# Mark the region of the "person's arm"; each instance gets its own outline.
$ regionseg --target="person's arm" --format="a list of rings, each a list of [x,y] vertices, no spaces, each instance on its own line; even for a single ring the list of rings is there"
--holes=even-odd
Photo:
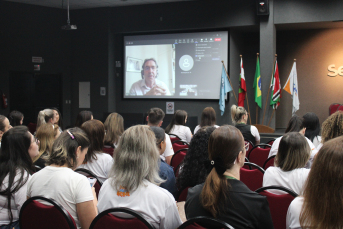
[[[266,197],[265,196],[264,202],[261,207],[262,208],[257,210],[261,213],[260,214],[258,225],[258,229],[273,229],[274,227],[270,211],[268,202]]]
[[[170,165],[172,156],[173,155],[165,157],[165,162],[169,165]]]
[[[255,138],[255,145],[261,144],[260,143],[260,136],[258,130],[255,126],[251,126],[251,133]]]
[[[96,206],[95,204],[94,206],[94,200],[90,200],[92,201],[88,201],[76,204],[76,207],[78,218],[82,229],[87,229],[89,228],[91,223],[96,216],[97,215]],[[95,199],[96,201],[96,198]]]
[[[186,132],[186,140],[189,144],[190,143],[192,136],[192,135],[191,131],[189,127],[187,127]]]
[[[169,135],[165,134],[166,140],[165,138],[166,144],[166,148],[163,154],[161,155],[164,157],[165,161],[168,165],[170,165],[171,159],[174,154],[174,152],[171,141]]]

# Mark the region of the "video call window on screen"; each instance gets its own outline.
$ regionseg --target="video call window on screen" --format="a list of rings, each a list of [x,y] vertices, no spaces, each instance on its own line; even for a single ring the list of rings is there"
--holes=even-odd
[[[142,98],[206,99],[219,99],[219,95],[222,66],[222,60],[227,67],[228,49],[228,31],[217,31],[215,32],[188,33],[129,36],[124,36],[124,43],[124,98],[133,98],[137,99]]]

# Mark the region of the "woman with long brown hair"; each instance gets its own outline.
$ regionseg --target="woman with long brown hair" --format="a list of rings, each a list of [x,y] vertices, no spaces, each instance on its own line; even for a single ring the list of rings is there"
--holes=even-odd
[[[215,110],[211,107],[206,107],[202,112],[201,117],[201,121],[200,125],[197,125],[194,130],[194,135],[201,127],[208,126],[215,126],[217,128],[220,126],[216,125],[216,114]]]
[[[104,145],[108,147],[116,148],[120,138],[124,131],[124,120],[122,116],[119,114],[114,112],[107,116],[104,124],[105,128],[105,132],[106,132],[104,140]]]
[[[246,152],[243,136],[239,130],[233,126],[225,125],[214,130],[210,137],[208,148],[210,161],[213,167],[204,184],[198,185],[193,188],[189,189],[185,207],[185,211],[187,219],[199,216],[205,216],[217,218],[226,222],[235,228],[259,228],[264,229],[273,228],[273,225],[268,203],[266,197],[261,196],[249,189],[244,183],[240,181],[240,169],[244,164]]]

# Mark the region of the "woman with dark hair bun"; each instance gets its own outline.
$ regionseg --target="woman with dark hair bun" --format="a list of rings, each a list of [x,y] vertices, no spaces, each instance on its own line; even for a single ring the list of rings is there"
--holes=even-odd
[[[303,124],[306,129],[305,134],[306,137],[313,143],[315,147],[318,147],[321,141],[320,130],[321,130],[318,116],[314,113],[312,112],[307,112],[303,117]]]
[[[75,127],[79,127],[80,128],[83,123],[89,120],[92,120],[93,119],[93,115],[91,111],[84,110],[84,111],[79,112],[79,114],[77,116],[76,120]]]
[[[241,133],[236,127],[225,125],[214,130],[210,137],[208,146],[209,158],[213,167],[210,173],[207,177],[205,183],[201,184],[189,189],[185,207],[185,211],[187,219],[199,216],[213,217],[226,222],[235,228],[255,228],[266,229],[273,228],[273,224],[268,203],[267,198],[256,193],[250,190],[244,183],[240,181],[240,169],[244,164],[246,152],[244,139]]]
[[[23,123],[24,116],[21,112],[14,110],[13,111],[9,113],[8,117],[10,124],[12,127],[22,125]]]
[[[192,133],[189,127],[185,126],[185,125],[187,121],[187,112],[183,110],[176,110],[170,123],[166,128],[165,131],[168,134],[174,134],[180,137],[182,141],[190,142],[192,137]]]

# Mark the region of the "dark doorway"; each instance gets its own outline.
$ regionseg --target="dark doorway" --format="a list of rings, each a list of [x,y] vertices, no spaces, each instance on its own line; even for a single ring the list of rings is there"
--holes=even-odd
[[[10,72],[10,110],[17,110],[23,113],[25,117],[24,120],[24,126],[31,122],[36,124],[37,120],[37,116],[39,111],[47,108],[57,107],[62,113],[62,87],[61,74],[44,74],[40,73],[18,72]]]

